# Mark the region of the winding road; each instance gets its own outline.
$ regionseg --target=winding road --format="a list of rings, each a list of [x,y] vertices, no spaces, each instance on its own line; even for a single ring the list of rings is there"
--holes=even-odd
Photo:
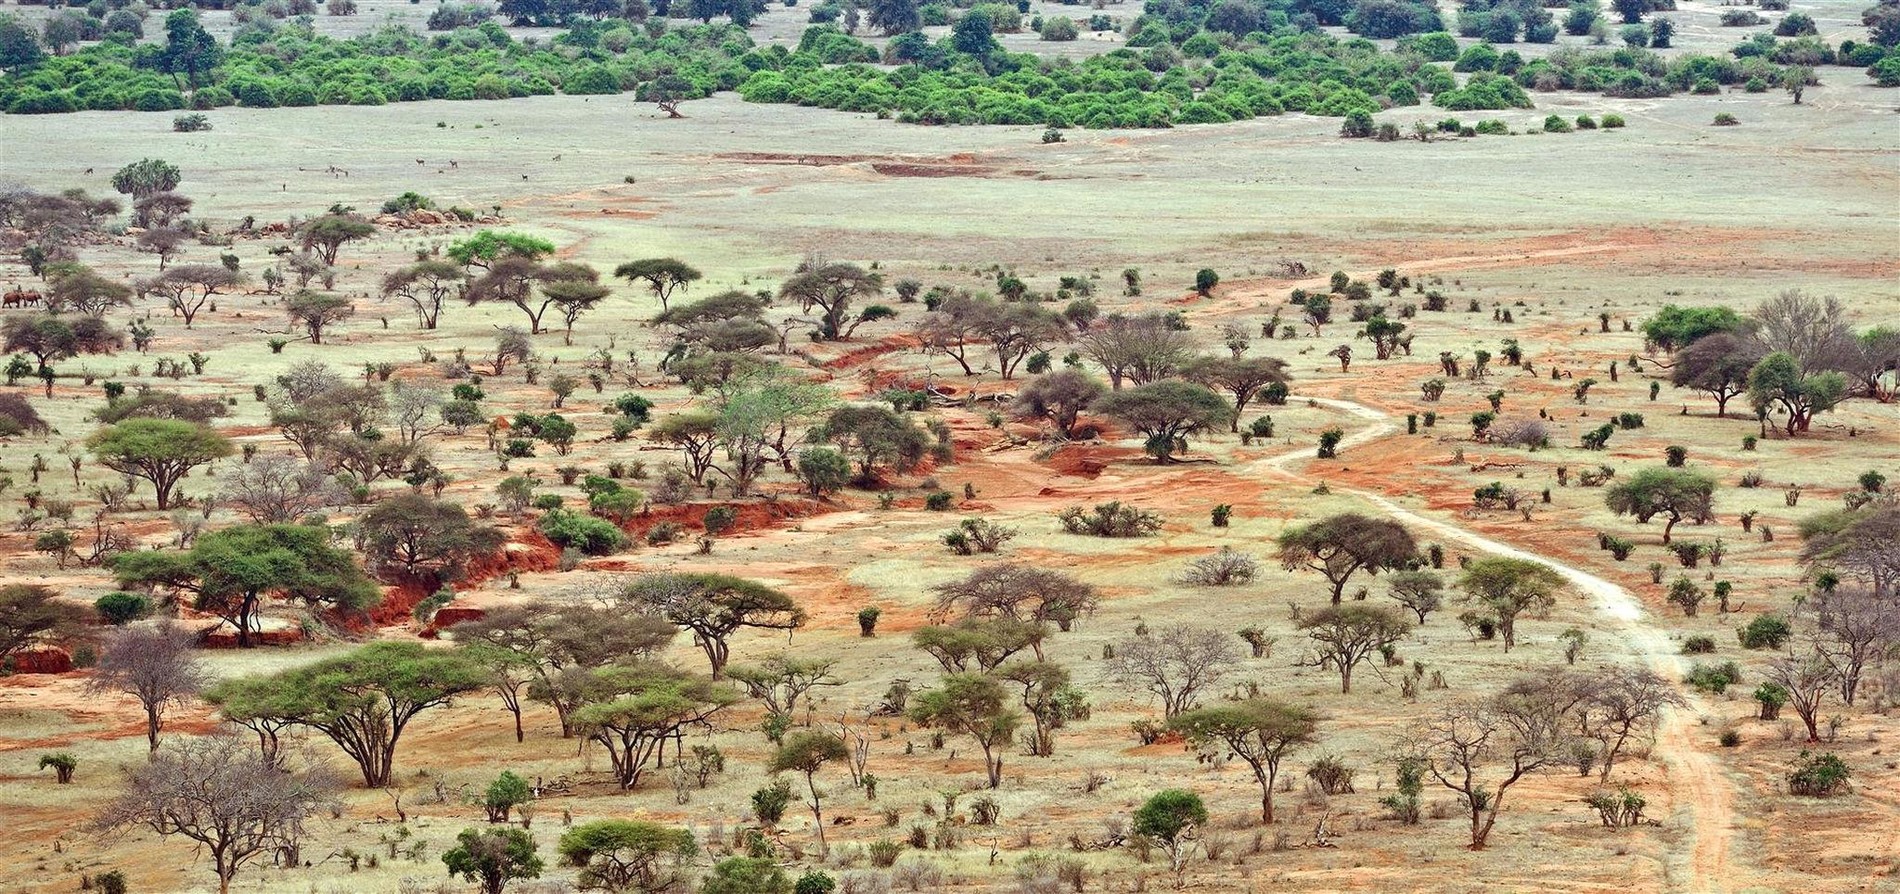
[[[1698,747],[1692,708],[1668,712],[1658,731],[1657,748],[1680,795],[1672,825],[1687,831],[1693,841],[1685,862],[1676,854],[1665,872],[1672,890],[1707,894],[1729,894],[1737,889],[1730,862],[1735,836],[1733,789],[1711,756]],[[1666,680],[1681,680],[1686,670],[1682,659],[1664,631],[1650,622],[1648,612],[1634,595],[1612,582],[1544,556],[1501,543],[1451,523],[1408,510],[1380,494],[1342,487],[1337,491],[1358,497],[1395,519],[1439,537],[1496,555],[1535,562],[1550,568],[1591,599],[1597,612],[1614,623],[1633,657],[1641,659]],[[1398,431],[1386,413],[1357,403],[1329,398],[1306,398],[1317,404],[1341,411],[1368,423],[1341,440],[1342,451],[1383,438]],[[1242,468],[1242,472],[1265,472],[1308,483],[1312,480],[1285,467],[1291,462],[1314,456],[1309,448],[1257,460]],[[1694,692],[1683,692],[1692,707],[1701,701]]]

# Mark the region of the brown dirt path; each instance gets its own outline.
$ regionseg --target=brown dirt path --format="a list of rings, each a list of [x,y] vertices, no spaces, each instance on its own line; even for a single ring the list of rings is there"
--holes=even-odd
[[[1698,738],[1692,735],[1693,713],[1703,709],[1703,701],[1695,692],[1683,691],[1691,709],[1669,712],[1658,733],[1657,749],[1664,757],[1672,784],[1680,788],[1680,809],[1688,812],[1674,824],[1688,830],[1692,844],[1684,870],[1670,872],[1671,889],[1699,894],[1728,894],[1741,888],[1731,859],[1735,844],[1734,788],[1708,753],[1697,747]],[[1454,541],[1495,554],[1538,562],[1561,574],[1573,587],[1591,598],[1600,613],[1616,621],[1632,656],[1645,662],[1667,680],[1681,680],[1686,668],[1663,631],[1650,623],[1639,599],[1617,584],[1542,555],[1495,541],[1449,522],[1413,512],[1374,492],[1341,488],[1396,519]],[[1342,440],[1341,450],[1375,441],[1398,431],[1383,412],[1344,400],[1313,398],[1318,402],[1370,423]],[[1251,463],[1242,471],[1277,475],[1307,482],[1303,475],[1286,467],[1295,460],[1309,458],[1310,452],[1304,448]]]

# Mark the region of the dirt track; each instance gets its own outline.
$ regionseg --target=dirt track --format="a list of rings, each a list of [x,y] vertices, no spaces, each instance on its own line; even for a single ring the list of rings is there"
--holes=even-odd
[[[1681,790],[1679,808],[1670,823],[1691,833],[1693,843],[1684,868],[1678,853],[1669,868],[1672,890],[1721,894],[1739,890],[1730,858],[1734,847],[1734,786],[1721,773],[1710,755],[1696,747],[1696,738],[1690,733],[1692,712],[1703,710],[1702,700],[1693,690],[1681,689],[1691,707],[1667,713],[1658,733],[1657,745]],[[1662,630],[1650,623],[1641,602],[1621,586],[1564,563],[1499,542],[1452,524],[1405,509],[1383,495],[1357,489],[1343,489],[1400,522],[1496,555],[1537,562],[1560,574],[1575,588],[1590,597],[1599,613],[1615,622],[1631,656],[1647,662],[1655,672],[1669,680],[1682,680],[1686,667]],[[1397,431],[1385,413],[1353,402],[1326,398],[1312,398],[1316,403],[1351,414],[1371,423],[1345,437],[1340,446],[1343,450],[1373,441]],[[1280,475],[1302,481],[1310,480],[1286,467],[1291,462],[1311,456],[1309,449],[1301,449],[1257,461],[1242,470]]]

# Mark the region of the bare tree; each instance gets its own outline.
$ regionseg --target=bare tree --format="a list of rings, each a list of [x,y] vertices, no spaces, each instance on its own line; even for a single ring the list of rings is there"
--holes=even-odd
[[[1194,342],[1186,332],[1172,328],[1163,317],[1155,315],[1132,318],[1110,316],[1105,326],[1093,329],[1079,340],[1082,353],[1102,366],[1110,378],[1112,390],[1120,391],[1124,378],[1139,386],[1172,375],[1194,356]]]
[[[306,821],[330,801],[331,780],[321,772],[288,773],[272,765],[249,743],[237,737],[214,736],[185,740],[156,755],[150,763],[131,772],[127,789],[104,809],[94,826],[104,832],[144,827],[164,836],[181,835],[197,843],[210,855],[222,894],[227,894],[239,869],[260,855],[284,852],[293,864]]]
[[[959,609],[969,617],[1006,617],[1014,620],[1043,624],[1053,622],[1063,631],[1069,631],[1076,618],[1094,613],[1099,603],[1099,595],[1095,588],[1063,572],[1011,562],[983,566],[963,578],[933,586],[937,598],[932,612],[941,618]]]
[[[1442,786],[1458,794],[1470,817],[1470,849],[1482,850],[1503,806],[1507,789],[1560,756],[1568,742],[1561,719],[1548,713],[1553,700],[1520,696],[1468,699],[1446,704],[1418,723],[1410,735],[1408,747]],[[1502,769],[1502,775],[1490,781],[1481,777],[1493,766]]]
[[[1617,758],[1631,739],[1652,734],[1664,709],[1681,707],[1686,703],[1674,685],[1648,669],[1629,667],[1610,667],[1592,674],[1582,680],[1582,702],[1580,706],[1585,730],[1602,745],[1600,779],[1607,781]]]
[[[338,505],[346,499],[331,477],[315,464],[282,455],[264,455],[238,466],[226,479],[229,485],[219,498],[260,524],[289,523],[327,506]]]
[[[430,387],[409,384],[397,381],[390,389],[387,401],[389,415],[396,424],[399,437],[404,443],[412,444],[441,427],[440,408],[444,401],[443,393]]]
[[[1819,596],[1815,603],[1819,629],[1827,636],[1817,642],[1818,653],[1830,666],[1837,677],[1841,699],[1847,705],[1854,706],[1863,673],[1868,665],[1900,652],[1900,604],[1865,590],[1839,589]]]
[[[1881,502],[1854,512],[1838,511],[1825,513],[1803,520],[1800,531],[1805,541],[1801,558],[1812,570],[1826,568],[1865,584],[1875,597],[1891,599],[1900,594],[1900,506],[1889,502]]]
[[[1819,711],[1829,691],[1836,685],[1838,676],[1835,667],[1818,648],[1804,654],[1791,654],[1771,661],[1767,678],[1787,692],[1789,704],[1801,718],[1806,728],[1809,742],[1819,742],[1818,723]]]
[[[1338,606],[1327,606],[1304,616],[1298,624],[1315,644],[1312,666],[1335,669],[1340,675],[1342,693],[1349,693],[1354,667],[1403,639],[1410,632],[1410,625],[1391,609],[1356,602]]]
[[[87,687],[90,693],[121,693],[135,696],[145,711],[149,749],[155,755],[159,749],[159,735],[166,709],[196,696],[207,682],[206,675],[193,655],[193,632],[163,621],[155,627],[125,629],[112,634],[100,654],[97,668]]]
[[[1803,375],[1832,370],[1851,369],[1860,352],[1858,345],[1847,323],[1845,308],[1834,297],[1814,298],[1798,290],[1789,290],[1764,303],[1751,315],[1749,334],[1762,353],[1786,352],[1795,358]]]
[[[1240,656],[1229,635],[1213,629],[1178,624],[1146,636],[1136,636],[1116,643],[1114,657],[1106,663],[1109,674],[1124,684],[1141,686],[1161,698],[1166,719],[1170,720],[1194,706],[1201,691],[1215,684],[1239,663]]]

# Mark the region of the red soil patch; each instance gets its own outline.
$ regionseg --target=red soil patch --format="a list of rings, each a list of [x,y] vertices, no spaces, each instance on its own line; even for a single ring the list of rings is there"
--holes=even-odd
[[[561,550],[538,531],[525,528],[499,552],[472,560],[457,586],[468,589],[479,587],[484,582],[512,573],[552,571],[559,567]],[[383,600],[371,613],[371,620],[377,624],[399,624],[412,617],[415,606],[434,592],[434,580],[404,577],[386,591]]]
[[[70,672],[74,669],[70,653],[61,648],[41,648],[16,653],[8,658],[11,674],[62,674]]]
[[[1144,453],[1138,449],[1097,444],[1071,443],[1058,449],[1044,462],[1045,466],[1059,474],[1092,479],[1098,477],[1110,464],[1145,457]],[[1052,491],[1046,487],[1041,493],[1048,495]]]
[[[876,343],[857,348],[822,363],[822,368],[833,370],[857,366],[883,355],[920,346],[919,340],[914,335],[894,335],[885,338]]]
[[[689,529],[704,531],[703,519],[707,511],[718,506],[729,507],[736,512],[733,524],[721,537],[773,529],[786,520],[804,518],[830,511],[832,508],[812,500],[800,498],[728,503],[688,503],[654,508],[622,527],[630,536],[642,538],[660,523],[670,521]]]

